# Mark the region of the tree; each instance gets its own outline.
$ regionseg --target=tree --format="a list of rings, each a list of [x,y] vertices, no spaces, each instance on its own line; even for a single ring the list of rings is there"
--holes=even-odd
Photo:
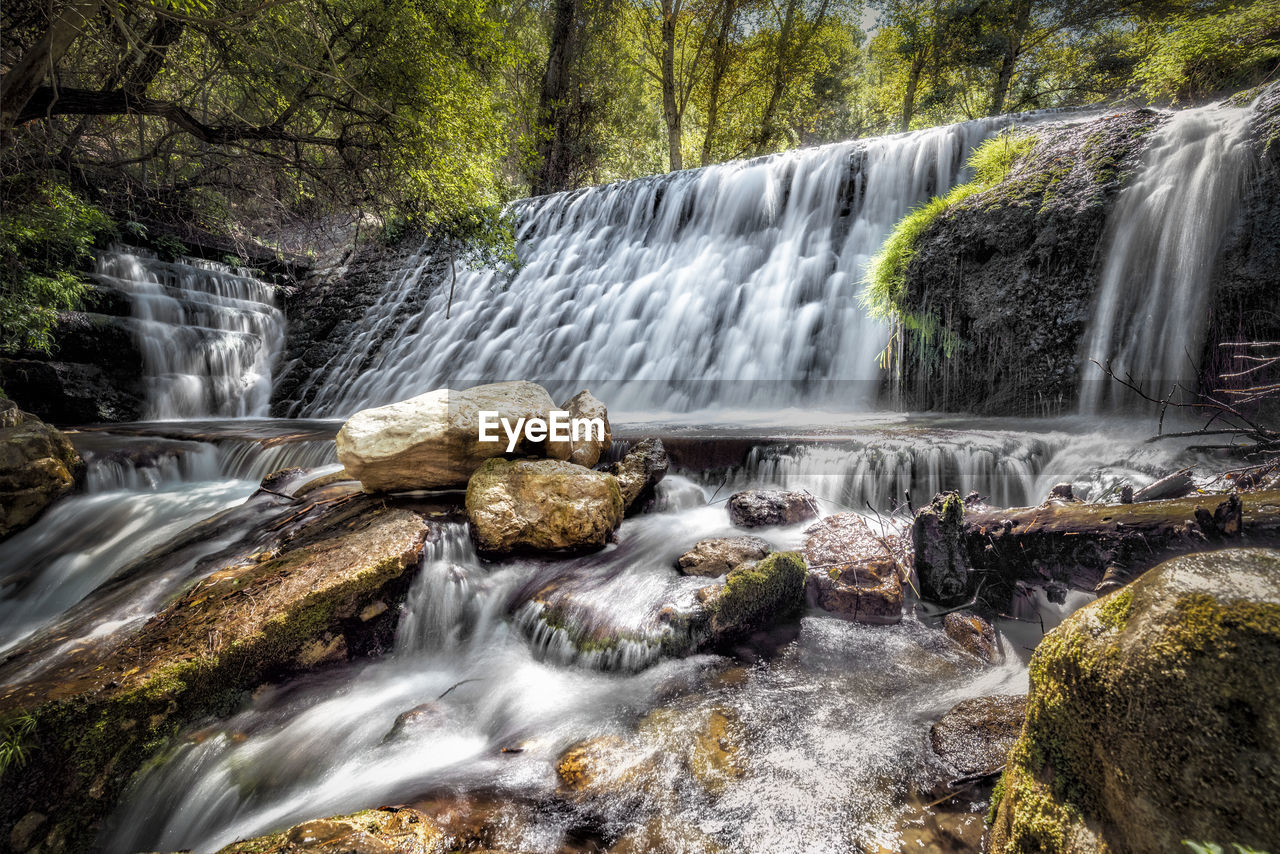
[[[4,7],[8,72],[0,80],[4,103],[5,159],[11,164],[65,170],[80,187],[101,189],[112,205],[166,210],[226,231],[229,211],[267,223],[285,212],[312,217],[352,207],[405,211],[430,218],[450,209],[492,202],[498,194],[494,164],[506,140],[488,81],[493,68],[506,60],[507,44],[482,0],[282,0],[172,0],[156,4],[135,0],[100,5],[72,2],[50,12],[34,0],[19,0]]]

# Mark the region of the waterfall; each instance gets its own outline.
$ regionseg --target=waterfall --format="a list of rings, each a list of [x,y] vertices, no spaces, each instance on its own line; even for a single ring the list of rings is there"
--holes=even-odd
[[[1133,404],[1133,395],[1103,375],[1088,360],[1110,365],[1117,376],[1130,378],[1152,394],[1163,396],[1177,385],[1194,390],[1197,379],[1199,356],[1205,342],[1211,271],[1241,195],[1249,158],[1248,131],[1250,109],[1212,106],[1175,113],[1160,129],[1147,150],[1137,178],[1122,191],[1109,222],[1104,261],[1092,320],[1086,337],[1080,396],[1081,412],[1095,413]]]
[[[619,411],[690,411],[709,407],[790,405],[829,402],[849,410],[874,404],[881,376],[876,357],[888,338],[886,327],[868,317],[858,302],[864,268],[898,220],[913,206],[955,185],[973,148],[1018,117],[1000,117],[863,141],[836,144],[526,200],[513,205],[521,267],[513,278],[494,270],[459,271],[450,319],[444,319],[449,287],[439,287],[415,309],[407,302],[432,267],[429,246],[410,259],[331,360],[310,378],[320,388],[311,405],[296,404],[294,414],[339,416],[441,387],[520,378],[540,381],[557,394],[570,394],[586,383]]]
[[[284,343],[284,316],[275,305],[272,287],[240,270],[207,260],[186,258],[170,263],[148,255],[117,248],[98,254],[94,275],[100,286],[123,292],[131,302],[133,331],[143,357],[147,419],[165,419],[207,416],[263,416],[269,412],[272,367]]]

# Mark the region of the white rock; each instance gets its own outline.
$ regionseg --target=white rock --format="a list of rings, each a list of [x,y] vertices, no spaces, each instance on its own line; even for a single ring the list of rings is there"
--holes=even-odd
[[[360,481],[367,492],[389,492],[464,486],[472,474],[485,460],[505,454],[508,441],[501,427],[497,430],[498,442],[479,442],[479,412],[494,411],[514,425],[519,418],[546,418],[555,406],[547,391],[535,382],[517,381],[483,385],[460,391],[440,389],[400,402],[358,412],[344,424],[337,437],[337,457],[351,477]],[[517,452],[540,456],[545,452],[544,443],[532,446],[522,440]]]
[[[611,430],[605,405],[586,390],[582,390],[559,407],[569,413],[570,419],[600,419],[604,426],[603,440],[587,437],[586,432],[581,433],[578,441],[547,441],[546,455],[552,459],[567,461],[590,468],[596,465],[602,454],[611,447]]]

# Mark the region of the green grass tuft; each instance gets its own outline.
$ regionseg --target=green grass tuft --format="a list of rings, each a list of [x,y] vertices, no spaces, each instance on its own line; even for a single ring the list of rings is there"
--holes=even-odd
[[[913,312],[905,305],[907,269],[915,255],[920,238],[931,225],[949,209],[972,196],[999,184],[1009,175],[1016,163],[1030,153],[1036,144],[1036,137],[1010,131],[986,141],[971,156],[967,165],[974,175],[970,181],[956,186],[944,196],[935,197],[913,209],[899,223],[868,266],[861,301],[872,317],[893,322],[898,328],[898,339],[903,331],[912,332],[919,348],[939,352],[949,359],[961,343],[959,339],[943,327],[932,312]],[[881,357],[882,364],[888,366],[893,346],[892,342]]]

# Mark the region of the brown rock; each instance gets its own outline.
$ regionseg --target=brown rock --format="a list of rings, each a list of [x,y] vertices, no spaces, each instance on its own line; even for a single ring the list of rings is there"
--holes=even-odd
[[[751,528],[768,526],[796,524],[817,517],[819,513],[816,499],[806,490],[792,491],[770,490],[750,490],[736,493],[729,498],[728,504],[731,522],[738,527]]]
[[[637,443],[621,461],[612,464],[604,469],[617,478],[627,512],[640,511],[646,503],[645,499],[652,497],[654,488],[665,476],[669,467],[669,459],[660,438],[648,438]]]
[[[444,854],[448,849],[448,838],[436,823],[426,814],[407,807],[383,807],[346,816],[308,821],[280,833],[234,843],[220,850],[219,854],[291,854],[295,852],[308,852],[312,854]]]
[[[53,501],[72,490],[84,465],[65,434],[34,416],[20,411],[10,399],[0,397],[0,540],[31,524]]]
[[[582,390],[560,406],[561,410],[568,412],[571,419],[588,418],[598,418],[603,422],[604,432],[602,440],[591,436],[580,435],[578,439],[565,442],[546,441],[546,454],[549,458],[572,462],[589,468],[596,465],[604,451],[608,451],[612,444],[611,431],[605,405],[586,390]]]
[[[998,695],[964,700],[957,704],[930,728],[930,736],[934,751],[953,768],[959,776],[967,776],[993,773],[1004,765],[1009,751],[1021,732],[1026,710],[1026,697],[1022,695]]]
[[[994,627],[984,618],[969,612],[952,612],[944,616],[944,633],[967,652],[988,663],[996,663],[1004,659],[1003,650]]]
[[[509,460],[492,459],[481,466],[470,479],[466,495],[466,507],[472,539],[478,551],[489,556],[500,556],[522,551],[553,552],[571,552],[603,547],[622,520],[624,504],[617,480],[611,475],[559,460]]]
[[[724,538],[713,538],[701,540],[676,560],[676,567],[683,575],[717,577],[726,574],[740,564],[749,561],[757,561],[773,551],[772,546],[764,539],[752,536],[739,536]]]
[[[896,561],[891,548],[898,542],[896,537],[877,537],[859,514],[848,512],[827,517],[806,530],[807,538],[802,552],[809,567],[808,590],[810,601],[819,608],[863,623],[886,624],[900,622],[902,612],[903,594]]]

